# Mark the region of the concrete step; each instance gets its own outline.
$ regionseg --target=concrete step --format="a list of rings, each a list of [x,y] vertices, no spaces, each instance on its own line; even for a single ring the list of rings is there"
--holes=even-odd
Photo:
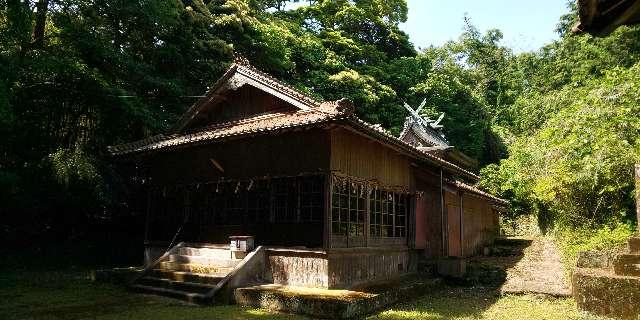
[[[195,282],[176,281],[171,279],[161,278],[146,276],[136,281],[136,284],[154,287],[174,290],[188,292],[196,293],[205,294],[216,288],[215,285],[208,284]]]
[[[224,276],[218,275],[195,273],[178,271],[174,271],[155,269],[150,272],[149,276],[159,278],[167,279],[175,281],[192,282],[213,285],[215,285],[224,278]]]
[[[135,284],[130,287],[131,290],[138,292],[159,295],[182,300],[192,303],[203,304],[211,303],[213,301],[208,301],[204,294],[164,288],[144,285],[140,284]]]
[[[198,264],[215,266],[222,267],[234,267],[242,260],[236,259],[222,259],[205,256],[199,256],[183,255],[173,254],[169,256],[169,262],[186,263]]]
[[[192,256],[201,256],[220,259],[231,259],[231,252],[227,247],[226,249],[220,248],[209,248],[187,247],[181,247],[175,252],[179,255]]]
[[[615,258],[614,263],[614,271],[616,275],[631,276],[640,276],[640,254],[620,254]]]
[[[633,237],[628,240],[628,248],[630,253],[635,254],[640,254],[640,237]]]
[[[213,275],[221,276],[225,276],[235,268],[231,267],[223,267],[191,263],[186,263],[170,262],[166,261],[159,264],[159,268],[163,270],[176,271],[182,271],[194,273],[208,274]]]

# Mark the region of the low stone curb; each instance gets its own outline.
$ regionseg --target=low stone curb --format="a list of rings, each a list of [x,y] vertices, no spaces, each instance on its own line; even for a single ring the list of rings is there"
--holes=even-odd
[[[143,269],[136,267],[130,267],[126,268],[118,268],[97,270],[91,271],[90,276],[90,280],[94,281],[114,284],[121,285],[127,285],[135,278],[142,273]]]
[[[362,317],[391,305],[401,300],[411,299],[424,294],[440,287],[442,283],[441,279],[416,279],[409,282],[399,282],[398,285],[378,293],[370,293],[364,292],[360,295],[353,297],[343,297],[312,295],[299,295],[266,289],[260,286],[235,289],[235,300],[239,305],[266,309],[271,311],[275,311],[308,315],[319,318],[336,318],[341,319]]]

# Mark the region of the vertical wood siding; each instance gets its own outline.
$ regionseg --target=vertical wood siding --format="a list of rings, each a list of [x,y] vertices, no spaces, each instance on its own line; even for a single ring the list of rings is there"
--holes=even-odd
[[[491,243],[499,233],[498,215],[496,211],[487,200],[468,194],[464,194],[463,198],[464,218],[464,255],[469,256],[481,254],[483,247]]]
[[[331,155],[330,168],[343,173],[347,175],[365,179],[376,179],[381,185],[392,186],[400,186],[409,188],[411,184],[411,177],[410,160],[405,156],[400,154],[396,151],[379,143],[347,130],[340,128],[331,131]]]
[[[250,117],[262,114],[297,109],[296,107],[274,96],[248,85],[245,85],[237,90],[226,93],[225,99],[216,104],[208,104],[193,121],[187,130],[193,130],[202,127]]]
[[[462,256],[461,230],[460,207],[460,197],[456,191],[452,192],[446,191],[444,197],[446,220],[447,254],[449,256],[458,257]]]

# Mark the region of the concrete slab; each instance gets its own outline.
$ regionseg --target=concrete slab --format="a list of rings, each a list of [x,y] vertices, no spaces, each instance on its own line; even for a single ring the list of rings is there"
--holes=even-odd
[[[394,282],[382,282],[374,285],[353,290],[339,290],[285,286],[273,284],[269,284],[235,289],[234,296],[237,304],[245,306],[258,307],[274,311],[302,314],[323,318],[347,318],[360,317],[374,312],[401,300],[415,297],[441,286],[441,279],[421,278],[413,276],[405,277]]]

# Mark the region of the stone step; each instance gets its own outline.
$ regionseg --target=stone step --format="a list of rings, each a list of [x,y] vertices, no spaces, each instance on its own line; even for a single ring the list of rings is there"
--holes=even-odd
[[[217,275],[196,273],[177,271],[172,271],[157,269],[151,271],[149,275],[153,277],[167,279],[175,281],[192,282],[213,285],[215,285],[225,277],[222,275]]]
[[[163,270],[176,271],[182,271],[194,273],[208,274],[212,275],[225,276],[235,268],[231,267],[223,267],[207,265],[190,263],[186,263],[170,262],[166,261],[159,264],[159,268]]]
[[[209,248],[187,247],[182,247],[177,250],[176,254],[180,255],[191,256],[204,256],[212,258],[223,259],[231,259],[231,252],[227,247],[226,249],[220,248]]]
[[[211,303],[204,294],[164,288],[144,285],[140,284],[134,284],[129,288],[137,292],[146,293],[164,296],[168,297],[183,300],[192,303],[202,304]]]
[[[236,259],[222,259],[205,256],[197,256],[183,255],[173,254],[169,256],[169,262],[185,263],[189,263],[207,265],[222,267],[234,267],[242,260]]]
[[[628,240],[628,248],[630,253],[635,254],[640,254],[640,237],[633,237]]]
[[[215,285],[208,284],[195,282],[178,281],[169,279],[146,276],[137,280],[135,284],[154,287],[174,290],[188,292],[196,293],[205,294],[209,292],[215,288]]]
[[[616,258],[614,262],[614,271],[616,275],[631,276],[640,276],[640,254],[619,254]]]

